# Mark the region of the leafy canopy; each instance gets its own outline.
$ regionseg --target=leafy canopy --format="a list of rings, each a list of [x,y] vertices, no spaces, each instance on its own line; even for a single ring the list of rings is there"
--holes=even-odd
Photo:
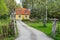
[[[0,0],[0,16],[5,14],[9,14],[7,13],[9,12],[7,7],[4,1],[5,0]]]

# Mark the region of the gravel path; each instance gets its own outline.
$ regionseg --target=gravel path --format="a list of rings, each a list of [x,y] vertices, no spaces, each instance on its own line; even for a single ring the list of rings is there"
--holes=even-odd
[[[19,35],[15,40],[53,40],[53,39],[49,37],[42,32],[35,29],[31,27],[30,27],[21,21],[17,21],[17,24]]]

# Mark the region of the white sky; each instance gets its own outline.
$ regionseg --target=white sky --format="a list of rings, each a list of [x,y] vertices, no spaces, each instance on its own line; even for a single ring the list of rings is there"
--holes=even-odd
[[[15,0],[18,5],[19,3],[22,7],[22,2],[19,0]]]
[[[20,2],[20,0],[15,0],[18,5]]]

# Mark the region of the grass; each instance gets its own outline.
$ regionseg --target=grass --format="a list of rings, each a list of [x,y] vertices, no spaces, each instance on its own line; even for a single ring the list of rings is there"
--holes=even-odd
[[[25,23],[34,28],[43,32],[49,36],[51,36],[52,32],[52,22],[46,24],[47,26],[48,27],[44,27],[42,22],[36,23],[38,22],[36,22],[24,21]],[[60,40],[60,34],[56,33],[56,37],[53,39],[57,40]],[[59,21],[58,24],[60,24]],[[59,25],[59,27],[60,27],[60,26]],[[60,30],[60,29],[59,28],[59,30]]]
[[[16,38],[12,37],[7,37],[3,40],[14,40]]]

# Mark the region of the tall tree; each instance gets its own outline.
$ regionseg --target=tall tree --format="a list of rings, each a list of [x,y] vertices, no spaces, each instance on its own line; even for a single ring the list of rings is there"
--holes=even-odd
[[[8,12],[9,12],[7,7],[4,1],[5,0],[0,0],[0,16],[8,14]]]
[[[27,9],[28,7],[31,7],[32,11],[31,11],[32,13],[31,13],[31,17],[35,18],[36,17],[39,18],[41,16],[41,18],[44,18],[46,20],[48,15],[48,18],[57,18],[60,19],[60,16],[59,15],[60,15],[60,11],[59,11],[60,9],[59,7],[60,7],[60,3],[59,4],[60,0],[27,0],[24,3],[25,6],[27,6]],[[33,12],[33,10],[35,11]],[[38,11],[36,11],[37,9]],[[35,16],[33,16],[34,14]],[[28,5],[28,4],[30,4]],[[30,5],[30,6],[29,5]],[[33,8],[33,9],[32,8]],[[38,16],[39,16],[39,17]]]
[[[13,0],[5,0],[5,2],[8,7],[10,12],[13,12],[15,10],[16,6],[16,2]]]
[[[21,5],[19,4],[15,6],[17,7],[15,8],[21,8]]]

